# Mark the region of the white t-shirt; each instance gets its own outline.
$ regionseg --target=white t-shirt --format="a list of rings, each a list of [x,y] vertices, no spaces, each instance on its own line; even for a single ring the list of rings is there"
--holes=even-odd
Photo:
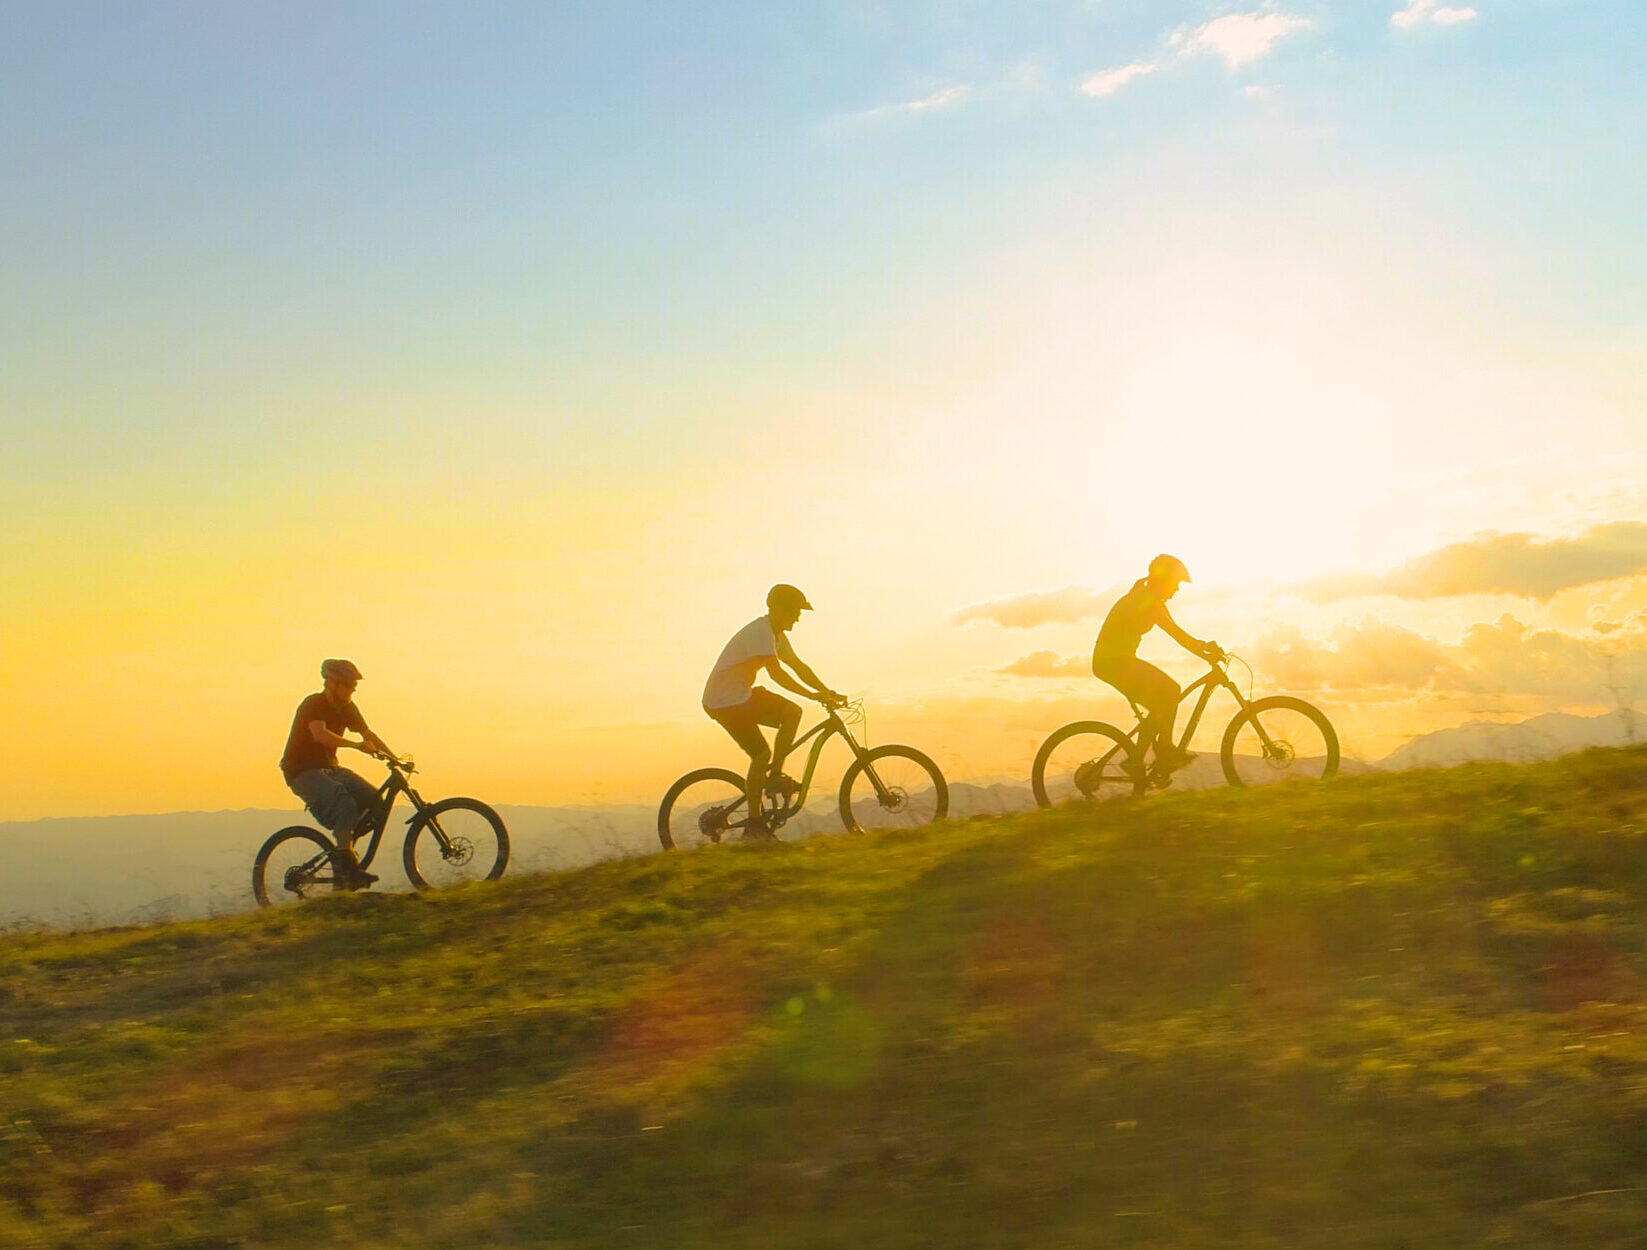
[[[706,682],[702,697],[702,706],[708,711],[738,706],[751,699],[754,679],[767,660],[777,655],[775,634],[769,618],[764,615],[754,619],[732,636],[718,658]]]

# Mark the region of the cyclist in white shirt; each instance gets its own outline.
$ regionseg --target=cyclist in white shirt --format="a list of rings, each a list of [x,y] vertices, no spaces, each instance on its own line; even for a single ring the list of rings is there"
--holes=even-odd
[[[800,612],[812,607],[798,587],[778,583],[767,593],[767,614],[754,619],[736,633],[724,647],[707,680],[701,699],[705,712],[726,730],[751,759],[745,787],[750,817],[745,837],[773,837],[761,820],[763,788],[777,792],[797,784],[773,767],[773,760],[782,761],[793,744],[802,717],[799,705],[753,682],[764,671],[777,684],[797,694],[826,705],[844,701],[842,696],[825,686],[814,672],[796,656],[785,635],[799,620]],[[760,726],[777,728],[775,749],[769,746]],[[789,667],[801,680],[794,680],[779,664]]]

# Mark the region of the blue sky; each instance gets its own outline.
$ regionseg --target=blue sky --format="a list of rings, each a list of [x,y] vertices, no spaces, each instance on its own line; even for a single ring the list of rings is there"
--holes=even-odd
[[[0,4],[0,567],[15,597],[1,686],[48,658],[103,674],[64,693],[65,709],[160,699],[149,675],[236,638],[232,689],[277,703],[315,649],[377,648],[379,670],[421,680],[429,637],[493,657],[501,721],[598,727],[692,715],[700,670],[770,580],[794,580],[852,610],[817,636],[833,663],[908,705],[999,693],[993,673],[1028,650],[1075,653],[1092,622],[1036,639],[953,627],[957,608],[1047,589],[1111,586],[1162,546],[1179,550],[1218,593],[1394,567],[1484,529],[1555,536],[1647,516],[1647,463],[1632,457],[1646,406],[1647,5],[1546,0],[744,4]],[[1450,644],[1497,613],[1582,633],[1576,604],[1451,602],[1228,608],[1227,639],[1294,611],[1319,641],[1361,612]],[[418,598],[416,576],[487,587],[483,613]],[[346,553],[350,594],[316,593],[315,572]],[[539,799],[521,762],[496,768],[519,800]]]

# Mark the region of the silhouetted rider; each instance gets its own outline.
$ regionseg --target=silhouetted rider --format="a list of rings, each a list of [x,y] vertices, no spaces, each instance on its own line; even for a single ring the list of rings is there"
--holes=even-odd
[[[706,682],[701,706],[751,758],[745,786],[750,816],[745,838],[772,837],[762,818],[762,788],[777,794],[792,793],[799,786],[771,764],[774,758],[781,762],[793,744],[802,717],[799,705],[753,682],[763,669],[776,683],[797,694],[826,705],[843,702],[843,697],[829,688],[795,654],[786,636],[798,621],[800,612],[812,607],[802,592],[790,584],[772,586],[766,598],[768,613],[749,622],[726,643]],[[761,726],[777,728],[775,755],[761,731]],[[789,677],[779,663],[793,671],[800,680]]]
[[[1136,776],[1143,773],[1147,749],[1154,743],[1156,764],[1169,772],[1191,761],[1193,754],[1174,745],[1172,738],[1176,710],[1183,691],[1176,681],[1159,668],[1137,657],[1136,651],[1144,635],[1157,626],[1182,647],[1210,662],[1224,654],[1215,642],[1202,642],[1185,633],[1172,618],[1165,605],[1190,578],[1183,562],[1164,553],[1151,560],[1146,578],[1138,580],[1112,607],[1095,642],[1092,661],[1094,675],[1112,685],[1146,710],[1128,771]]]
[[[376,787],[358,774],[338,765],[337,750],[345,747],[374,755],[393,756],[391,749],[368,726],[352,697],[362,674],[352,662],[344,659],[325,659],[320,668],[324,689],[305,697],[295,713],[280,767],[288,785],[320,823],[332,833],[338,845],[337,871],[347,888],[359,888],[375,882],[378,877],[361,869],[352,849],[358,822],[376,799]],[[360,734],[359,741],[342,736],[347,729]]]

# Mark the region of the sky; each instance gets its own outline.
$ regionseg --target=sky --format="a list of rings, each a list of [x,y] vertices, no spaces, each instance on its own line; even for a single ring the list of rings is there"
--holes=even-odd
[[[697,705],[707,668],[777,580],[800,584],[815,605],[790,638],[826,682],[865,699],[870,739],[922,746],[954,777],[1024,778],[1039,739],[1073,716],[1126,714],[1085,665],[1101,615],[1159,550],[1180,555],[1194,576],[1172,605],[1183,627],[1243,655],[1255,693],[1292,691],[1329,708],[1351,757],[1376,760],[1416,734],[1470,720],[1647,705],[1647,124],[1647,8],[1635,0],[913,1],[906,3],[105,3],[0,1],[0,575],[10,608],[0,620],[0,819],[295,805],[275,768],[292,713],[328,655],[356,660],[365,715],[392,747],[418,755],[426,790],[517,803],[651,802],[685,768],[739,757]],[[1156,635],[1141,653],[1189,678],[1197,664]]]

